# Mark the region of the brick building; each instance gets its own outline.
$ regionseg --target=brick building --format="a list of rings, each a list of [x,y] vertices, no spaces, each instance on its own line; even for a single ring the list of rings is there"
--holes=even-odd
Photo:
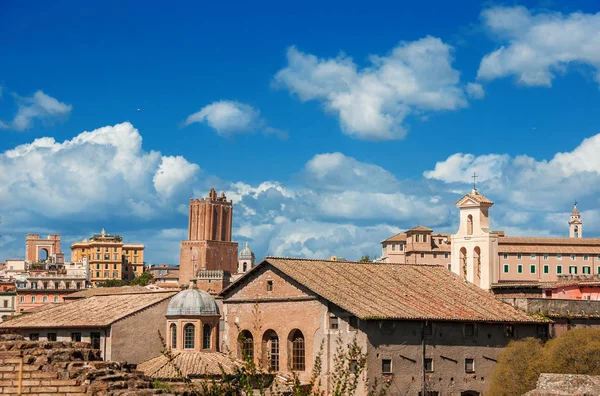
[[[238,259],[238,244],[231,241],[232,233],[232,226],[233,206],[232,201],[228,201],[224,193],[218,196],[215,190],[211,188],[208,197],[200,199],[190,199],[188,231],[188,239],[181,242],[180,253],[179,284],[189,284],[190,280],[195,278],[204,279],[208,283],[214,283],[212,288],[217,292],[227,285],[231,275],[237,273]],[[224,277],[219,280],[214,278],[215,271],[221,271]],[[205,289],[200,283],[198,287]],[[217,289],[218,284],[222,285]]]
[[[89,264],[90,280],[94,285],[109,280],[131,280],[143,273],[144,269],[144,245],[136,243],[123,243],[123,238],[119,235],[111,235],[102,230],[101,234],[93,235],[89,240],[85,239],[80,242],[76,242],[71,245],[71,261],[74,263],[80,263],[86,260]]]
[[[69,276],[61,274],[48,272],[33,272],[23,276],[17,277],[15,282],[17,294],[16,311],[19,313],[38,308],[43,305],[50,303],[60,303],[64,302],[65,297],[87,287],[88,282],[86,277],[76,276]]]
[[[347,345],[354,338],[367,354],[366,380],[392,381],[392,394],[398,391],[415,394],[422,390],[424,381],[427,391],[445,394],[477,395],[485,391],[499,354],[512,339],[527,337],[547,337],[548,321],[526,314],[496,299],[490,294],[468,282],[439,265],[409,264],[377,264],[268,257],[220,294],[223,299],[223,344],[239,357],[247,354],[258,363],[291,378],[294,372],[304,381],[310,376],[314,360],[323,344],[323,384],[328,384],[328,376],[332,368],[337,338]],[[359,394],[366,394],[362,386]]]
[[[146,293],[99,295],[76,300],[66,304],[60,304],[44,310],[17,317],[5,322],[0,323],[0,330],[9,330],[17,332],[30,340],[51,341],[77,341],[90,342],[93,348],[101,350],[101,355],[105,360],[124,361],[136,364],[154,357],[160,353],[161,345],[157,332],[165,329],[165,314],[169,300],[176,293],[172,292],[149,291]]]
[[[25,260],[30,263],[43,262],[51,257],[61,253],[60,246],[60,235],[54,234],[49,235],[45,238],[40,238],[40,234],[27,234],[26,239],[26,253]]]
[[[149,267],[148,270],[153,278],[153,284],[160,287],[165,288],[179,288],[179,266],[174,266],[166,264],[160,264]]]

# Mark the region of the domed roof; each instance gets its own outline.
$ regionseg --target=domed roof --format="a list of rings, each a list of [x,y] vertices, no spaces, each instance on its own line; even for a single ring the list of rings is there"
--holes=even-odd
[[[248,242],[246,242],[246,245],[244,249],[243,248],[239,255],[240,258],[251,258],[255,255],[254,254],[250,248],[248,246]]]
[[[210,294],[195,287],[196,286],[191,284],[189,288],[178,293],[172,297],[169,303],[167,311],[167,316],[220,316],[219,308],[214,298]]]

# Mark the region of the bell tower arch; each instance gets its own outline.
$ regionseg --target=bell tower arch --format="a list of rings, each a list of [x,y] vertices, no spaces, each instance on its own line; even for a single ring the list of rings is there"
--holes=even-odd
[[[570,216],[569,222],[570,238],[582,238],[582,221],[581,216],[577,208],[577,202],[575,202],[573,210]]]

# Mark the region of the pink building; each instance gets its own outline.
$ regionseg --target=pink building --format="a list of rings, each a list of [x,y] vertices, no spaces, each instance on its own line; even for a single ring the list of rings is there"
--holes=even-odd
[[[452,271],[483,288],[488,289],[521,282],[536,286],[540,290],[543,285],[556,282],[566,275],[588,278],[592,275],[600,275],[600,238],[583,238],[582,233],[583,222],[575,204],[567,223],[569,227],[569,237],[559,238],[549,238],[518,236],[506,236],[503,231],[492,231],[489,227],[490,221],[489,212],[494,203],[475,189],[455,203],[459,209],[460,223],[459,228],[454,235],[436,234],[431,229],[421,226],[416,227],[382,241],[382,261],[388,263],[433,264],[443,265]],[[588,295],[588,289],[579,288],[580,292],[574,292],[575,286],[569,286],[573,291],[560,290],[563,295]]]

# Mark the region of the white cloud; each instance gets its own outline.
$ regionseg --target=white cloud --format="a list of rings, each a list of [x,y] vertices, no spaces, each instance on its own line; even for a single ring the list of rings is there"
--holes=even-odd
[[[519,83],[532,86],[550,86],[556,74],[565,72],[571,64],[586,64],[594,69],[596,81],[600,84],[600,13],[588,14],[577,12],[567,15],[556,12],[531,13],[526,7],[518,6],[516,7],[495,7],[484,10],[481,15],[485,27],[503,44],[500,48],[488,54],[482,59],[478,73],[478,80],[490,80],[514,75]]]
[[[401,139],[406,135],[405,118],[412,113],[447,110],[454,110],[467,106],[464,88],[460,86],[460,73],[452,67],[452,47],[437,38],[429,36],[413,42],[402,42],[386,56],[370,56],[370,67],[361,69],[348,57],[342,54],[335,58],[321,59],[313,55],[304,53],[293,47],[289,48],[287,54],[287,66],[276,74],[274,81],[277,86],[286,88],[292,93],[298,95],[301,101],[316,100],[323,102],[327,110],[336,114],[339,118],[342,130],[347,134],[360,139],[379,140]]]
[[[466,91],[469,97],[473,99],[483,99],[485,95],[485,92],[482,85],[477,83],[468,83],[466,87]]]
[[[24,212],[31,216],[41,216],[46,218],[61,219],[85,214],[88,220],[101,218],[105,215],[148,218],[157,216],[169,210],[169,200],[183,192],[186,197],[192,192],[188,185],[199,169],[197,165],[191,164],[182,157],[166,157],[155,151],[146,152],[142,148],[142,137],[132,124],[126,123],[103,127],[90,132],[83,132],[71,139],[60,143],[49,137],[37,139],[31,143],[18,146],[0,154],[0,204],[5,211],[7,223],[18,212]]]
[[[220,136],[229,136],[236,133],[252,133],[259,130],[268,135],[273,134],[282,137],[286,136],[284,132],[266,125],[266,123],[260,116],[260,111],[249,105],[234,101],[221,100],[205,106],[199,111],[188,116],[184,124],[186,126],[196,123],[206,123],[217,132]]]
[[[40,120],[44,122],[50,122],[66,118],[72,110],[72,106],[59,101],[39,90],[31,97],[20,97],[16,95],[18,106],[17,113],[11,123],[0,121],[0,128],[8,128],[15,129],[20,131],[31,128],[36,120]]]
[[[443,161],[437,162],[434,169],[423,173],[424,177],[430,179],[436,179],[448,183],[457,182],[468,183],[473,174],[477,172],[477,181],[481,182],[496,178],[501,176],[502,168],[509,159],[508,155],[501,155],[493,154],[477,156],[470,154],[457,153],[452,155]]]

